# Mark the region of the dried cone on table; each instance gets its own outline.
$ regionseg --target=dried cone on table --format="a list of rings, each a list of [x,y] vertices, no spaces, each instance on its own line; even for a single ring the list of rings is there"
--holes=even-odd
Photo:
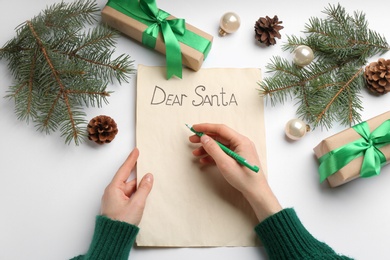
[[[386,60],[382,58],[381,58],[376,62],[372,62],[367,66],[366,66],[364,74],[366,79],[367,86],[369,90],[376,94],[381,95],[385,94],[390,91],[390,60]]]
[[[111,117],[103,115],[100,115],[95,117],[91,119],[87,127],[88,134],[88,138],[93,141],[99,144],[110,143],[115,137],[115,136],[118,132],[117,125],[116,123]]]
[[[256,21],[255,26],[255,37],[259,42],[263,43],[268,46],[276,44],[276,42],[275,38],[281,39],[281,34],[278,32],[285,27],[280,25],[283,21],[279,21],[277,16],[276,15],[271,19],[270,17],[266,16],[265,18],[261,17]]]

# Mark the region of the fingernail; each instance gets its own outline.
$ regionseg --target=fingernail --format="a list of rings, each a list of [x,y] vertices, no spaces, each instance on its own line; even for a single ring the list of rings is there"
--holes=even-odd
[[[152,182],[152,177],[153,179],[152,174],[147,174],[145,180],[148,182]]]
[[[202,135],[201,138],[201,143],[204,144],[208,143],[210,141],[210,137],[209,137],[206,135]]]

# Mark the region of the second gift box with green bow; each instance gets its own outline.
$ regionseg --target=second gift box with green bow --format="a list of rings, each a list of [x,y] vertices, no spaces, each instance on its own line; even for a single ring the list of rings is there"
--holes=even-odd
[[[186,23],[184,19],[178,19],[166,12],[158,8],[154,0],[109,0],[107,4],[102,11],[102,19],[105,23],[147,46],[166,55],[167,75],[168,79],[174,76],[182,78],[182,64],[194,70],[197,71],[201,68],[203,61],[207,56],[211,48],[213,36],[191,25]]]
[[[389,111],[352,127],[337,134],[323,140],[313,149],[319,161],[319,166],[320,182],[327,180],[331,187],[335,187],[343,184],[360,177],[364,178],[379,175],[382,166],[388,163],[390,159],[390,111]]]

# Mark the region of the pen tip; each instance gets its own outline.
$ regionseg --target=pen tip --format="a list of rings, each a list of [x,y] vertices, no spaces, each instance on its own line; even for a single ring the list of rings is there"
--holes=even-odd
[[[190,128],[192,127],[187,124],[184,124],[189,128]]]

